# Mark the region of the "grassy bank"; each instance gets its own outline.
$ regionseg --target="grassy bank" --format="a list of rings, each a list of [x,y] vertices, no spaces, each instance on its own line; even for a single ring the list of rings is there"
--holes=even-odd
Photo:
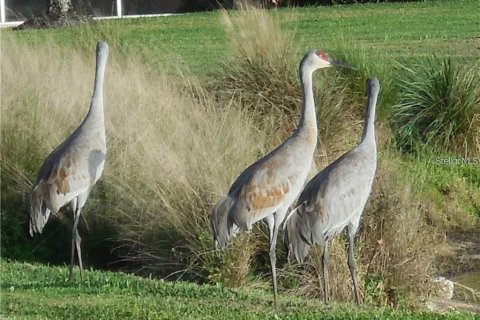
[[[453,233],[478,234],[480,203],[479,135],[480,89],[478,58],[472,52],[475,42],[475,1],[438,2],[290,9],[275,11],[249,10],[236,12],[195,14],[157,19],[102,21],[92,25],[53,30],[12,32],[2,30],[2,115],[1,119],[2,189],[2,255],[13,259],[61,264],[68,260],[70,220],[62,214],[48,224],[43,236],[31,241],[26,234],[27,204],[25,197],[45,156],[77,126],[87,109],[93,78],[95,41],[102,38],[111,45],[105,85],[108,156],[103,177],[89,198],[80,227],[88,266],[126,270],[140,274],[236,287],[254,284],[268,288],[268,251],[264,225],[257,225],[253,233],[236,238],[225,254],[214,251],[207,218],[213,205],[246,166],[284,139],[295,128],[301,99],[297,72],[298,62],[307,47],[321,48],[359,68],[356,73],[321,70],[315,74],[315,92],[320,136],[312,175],[358,142],[362,127],[365,78],[376,75],[382,87],[378,108],[377,132],[379,148],[379,166],[371,197],[357,239],[358,270],[365,299],[369,304],[418,306],[419,299],[430,296],[432,276],[452,271],[451,265],[468,270],[475,266],[474,260],[458,256],[448,241]],[[318,298],[322,296],[318,250],[304,267],[288,263],[279,244],[280,291]],[[352,299],[350,278],[346,264],[345,238],[334,239],[331,251],[334,297],[346,302]]]
[[[84,284],[70,284],[66,281],[67,267],[49,267],[37,264],[15,263],[2,260],[1,265],[2,276],[0,313],[3,318],[39,319],[43,318],[108,319],[118,318],[141,319],[147,318],[152,319],[276,319],[272,311],[270,293],[255,289],[233,290],[219,286],[201,285],[185,282],[170,282],[146,279],[126,274],[95,271],[86,271]],[[343,304],[331,304],[326,308],[317,301],[301,299],[295,296],[283,295],[280,300],[282,305],[279,319],[286,319],[416,319],[426,320],[431,319],[475,319],[474,315],[467,313],[448,313],[443,315],[432,313],[414,313],[407,311],[395,311],[391,309],[367,307],[358,308]]]

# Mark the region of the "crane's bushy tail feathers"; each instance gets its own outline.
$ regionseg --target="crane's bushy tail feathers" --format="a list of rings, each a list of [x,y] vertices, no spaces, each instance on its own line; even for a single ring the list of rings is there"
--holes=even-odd
[[[230,239],[233,238],[238,230],[238,228],[233,222],[229,214],[231,209],[234,204],[234,199],[229,196],[223,196],[219,201],[213,208],[210,217],[210,221],[212,229],[214,236],[214,242],[216,247],[223,250],[227,245]]]
[[[32,237],[36,233],[42,233],[43,229],[47,222],[50,215],[50,209],[48,209],[44,200],[44,196],[43,189],[40,185],[36,185],[29,195],[30,207],[29,232]]]
[[[289,260],[295,258],[298,262],[303,263],[308,254],[310,248],[312,244],[308,241],[309,237],[309,224],[300,213],[304,209],[300,206],[295,209],[297,211],[290,214],[288,220],[285,221],[284,228],[284,242],[288,255]]]

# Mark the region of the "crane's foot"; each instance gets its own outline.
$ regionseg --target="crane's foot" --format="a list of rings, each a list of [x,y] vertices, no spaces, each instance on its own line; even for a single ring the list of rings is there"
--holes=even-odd
[[[362,305],[363,303],[363,301],[359,292],[357,291],[355,291],[355,296],[356,304],[358,305]]]

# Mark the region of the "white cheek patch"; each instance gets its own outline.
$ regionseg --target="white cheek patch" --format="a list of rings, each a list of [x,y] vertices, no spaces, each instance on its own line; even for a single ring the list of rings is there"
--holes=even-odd
[[[323,67],[327,67],[331,65],[330,62],[327,61],[322,59],[321,62],[321,63]]]

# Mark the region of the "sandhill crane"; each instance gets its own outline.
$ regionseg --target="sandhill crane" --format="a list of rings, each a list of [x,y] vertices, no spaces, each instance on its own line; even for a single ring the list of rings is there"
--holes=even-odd
[[[38,174],[36,182],[30,194],[30,218],[29,231],[32,238],[35,233],[41,233],[51,213],[57,214],[60,208],[69,203],[74,217],[72,233],[71,256],[69,275],[69,281],[71,281],[76,247],[81,278],[83,282],[81,250],[81,239],[77,229],[81,211],[86,202],[90,191],[101,175],[104,167],[106,152],[106,143],[103,104],[103,85],[109,46],[104,42],[98,42],[96,49],[96,69],[93,93],[88,113],[77,129],[46,158]]]
[[[269,229],[270,248],[269,252],[274,294],[274,307],[277,312],[277,288],[275,264],[276,260],[275,251],[278,229],[282,222],[288,209],[298,196],[309,174],[317,141],[317,128],[312,79],[313,72],[318,69],[332,66],[349,67],[342,63],[331,59],[324,52],[311,50],[300,61],[299,72],[302,91],[303,105],[298,127],[288,139],[270,153],[256,161],[240,174],[232,185],[227,195],[221,198],[217,204],[213,207],[210,218],[211,225],[214,235],[214,241],[217,248],[224,249],[237,230],[251,230],[253,224],[259,220],[266,219]]]
[[[360,300],[354,255],[354,237],[358,228],[361,215],[370,193],[376,169],[377,157],[374,127],[374,123],[376,103],[380,88],[377,78],[369,78],[367,82],[367,100],[363,133],[359,145],[339,158],[320,172],[308,183],[298,199],[297,207],[291,212],[285,221],[284,241],[289,254],[289,258],[294,257],[300,262],[304,261],[311,246],[318,243],[323,247],[322,260],[323,266],[324,302],[328,301],[329,290],[328,265],[328,241],[347,226],[349,243],[348,264],[353,283],[356,302],[360,304]]]

